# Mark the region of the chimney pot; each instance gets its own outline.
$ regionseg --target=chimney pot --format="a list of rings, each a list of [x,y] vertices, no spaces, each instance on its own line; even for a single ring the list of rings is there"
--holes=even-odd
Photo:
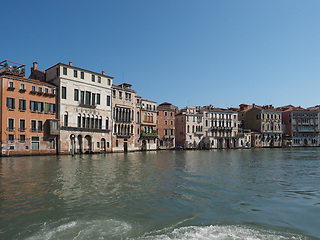
[[[105,71],[102,71],[102,75],[105,75]]]
[[[73,66],[73,64],[70,60],[69,62],[69,66]]]
[[[37,65],[38,63],[37,62],[33,62],[33,70],[37,70]]]

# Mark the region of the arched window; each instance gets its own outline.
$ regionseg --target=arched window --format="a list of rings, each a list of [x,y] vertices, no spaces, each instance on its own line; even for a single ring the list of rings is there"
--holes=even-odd
[[[63,119],[63,126],[66,127],[68,126],[68,112],[65,112]]]

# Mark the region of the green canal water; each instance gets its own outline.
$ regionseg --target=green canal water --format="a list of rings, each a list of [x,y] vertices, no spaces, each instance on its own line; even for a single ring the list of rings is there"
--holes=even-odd
[[[52,156],[0,158],[0,239],[160,239],[320,239],[320,148],[299,148],[297,149],[258,149],[236,150],[186,151],[170,151],[123,153],[100,155]]]

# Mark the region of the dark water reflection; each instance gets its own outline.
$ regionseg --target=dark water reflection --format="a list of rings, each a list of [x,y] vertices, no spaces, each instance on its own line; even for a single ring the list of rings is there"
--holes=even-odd
[[[50,156],[15,158],[1,158],[0,163],[0,239],[85,239],[115,239],[132,238],[169,239],[178,234],[181,239],[186,238],[185,228],[189,234],[199,235],[213,239],[213,236],[223,236],[235,235],[242,239],[249,237],[261,239],[268,235],[270,239],[292,239],[288,234],[297,234],[297,239],[320,237],[320,148],[304,148],[302,149],[264,149],[242,150],[200,151],[173,151],[143,152],[120,154],[64,156]],[[281,238],[271,237],[269,230],[276,231]]]

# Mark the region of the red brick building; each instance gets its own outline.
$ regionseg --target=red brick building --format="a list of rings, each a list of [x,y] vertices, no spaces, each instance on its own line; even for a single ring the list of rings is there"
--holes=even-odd
[[[23,155],[56,154],[57,150],[56,138],[59,133],[58,128],[58,122],[56,119],[56,87],[51,84],[28,78],[24,78],[25,72],[25,65],[20,64],[8,61],[4,61],[0,63],[0,82],[1,86],[0,93],[1,109],[0,113],[1,129],[0,137],[1,141],[1,156]]]
[[[175,115],[178,111],[178,107],[175,106],[170,103],[165,102],[158,105],[157,110],[158,111],[157,116],[157,124],[159,140],[159,144],[158,148],[161,149],[171,149],[175,147]]]

